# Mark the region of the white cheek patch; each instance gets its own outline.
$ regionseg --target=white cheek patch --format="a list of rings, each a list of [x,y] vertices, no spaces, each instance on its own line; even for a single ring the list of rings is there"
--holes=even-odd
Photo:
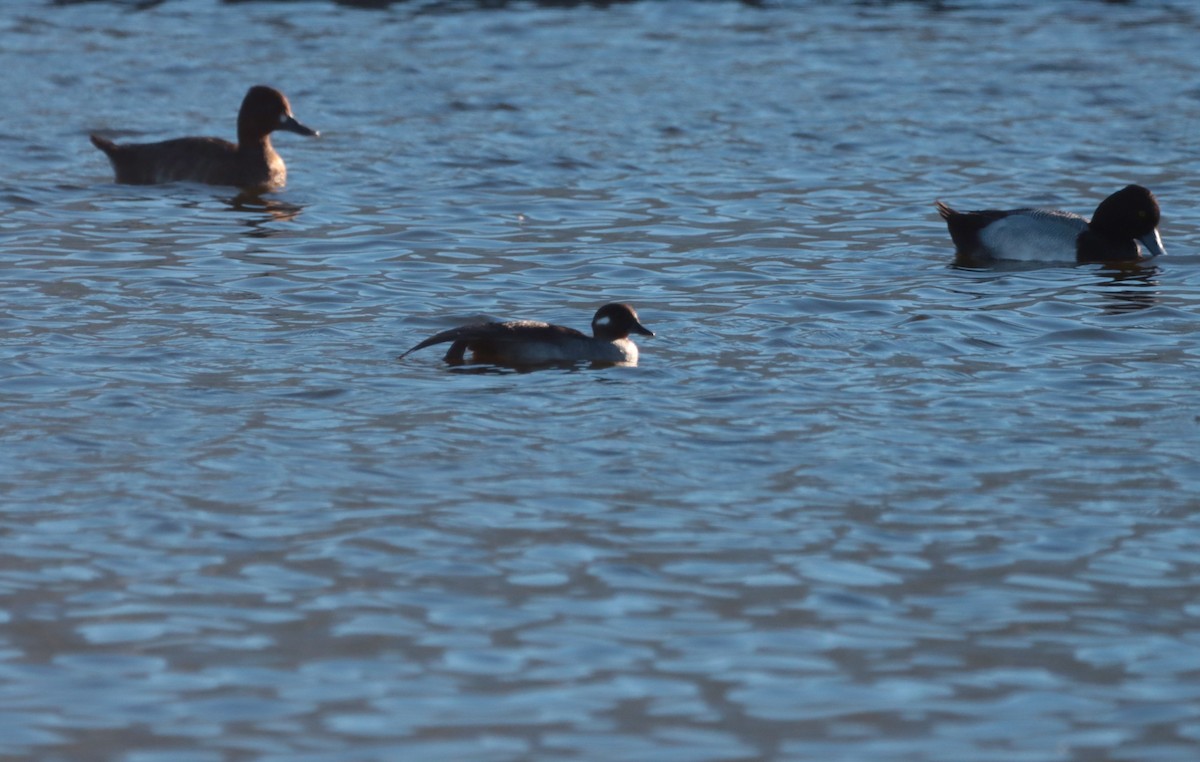
[[[604,316],[594,321],[594,325],[599,326],[606,327],[612,324],[612,319],[608,316]]]

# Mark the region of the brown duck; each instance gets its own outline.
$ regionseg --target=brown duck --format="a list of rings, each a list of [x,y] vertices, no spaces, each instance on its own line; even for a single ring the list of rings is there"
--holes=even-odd
[[[254,190],[273,190],[286,184],[286,168],[282,159],[270,143],[270,133],[280,130],[316,137],[318,132],[302,124],[293,117],[288,99],[278,90],[260,84],[250,88],[242,102],[237,121],[238,140],[236,144],[219,138],[203,137],[187,137],[159,142],[121,145],[97,135],[91,135],[91,142],[106,154],[113,166],[118,184],[153,184],[182,181],[231,186]]]

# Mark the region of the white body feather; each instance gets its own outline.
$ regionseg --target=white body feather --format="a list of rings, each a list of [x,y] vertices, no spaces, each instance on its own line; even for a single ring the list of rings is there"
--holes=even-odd
[[[1023,210],[989,224],[979,234],[980,243],[992,257],[999,259],[1027,261],[1076,261],[1076,238],[1088,228],[1087,220],[1080,216],[1063,212],[1040,210]]]
[[[565,338],[553,342],[537,341],[513,341],[495,345],[503,354],[506,361],[515,364],[527,364],[531,365],[581,361],[618,363],[636,365],[638,360],[638,348],[630,339],[621,339],[614,341],[605,341],[589,337]]]

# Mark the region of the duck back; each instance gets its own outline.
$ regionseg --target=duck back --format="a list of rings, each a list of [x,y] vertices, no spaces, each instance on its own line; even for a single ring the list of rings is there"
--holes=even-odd
[[[153,143],[120,145],[99,136],[91,136],[92,143],[107,155],[114,169],[116,182],[128,184],[154,184],[184,181],[244,187],[281,186],[286,183],[286,169],[282,161],[270,146],[258,153],[240,151],[238,146],[228,141],[216,138],[188,137]]]

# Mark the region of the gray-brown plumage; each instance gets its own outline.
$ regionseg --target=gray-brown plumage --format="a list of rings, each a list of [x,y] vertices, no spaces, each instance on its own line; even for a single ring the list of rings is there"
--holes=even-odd
[[[159,142],[121,145],[98,135],[91,135],[91,142],[107,155],[114,169],[116,182],[131,184],[154,184],[178,181],[187,181],[257,190],[278,189],[286,184],[286,166],[271,144],[270,135],[273,131],[282,130],[308,136],[320,134],[294,119],[287,98],[278,90],[257,84],[249,89],[241,105],[237,121],[238,140],[236,144],[219,138],[203,137],[187,137]]]

